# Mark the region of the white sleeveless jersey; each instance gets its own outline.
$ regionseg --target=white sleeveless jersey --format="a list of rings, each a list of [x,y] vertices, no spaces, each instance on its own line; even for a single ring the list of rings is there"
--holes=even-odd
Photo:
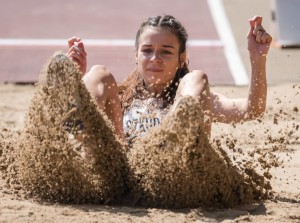
[[[148,132],[149,129],[160,124],[167,112],[168,112],[168,108],[165,107],[162,99],[158,98],[147,98],[149,99],[142,100],[138,99],[134,99],[131,105],[124,111],[123,120],[123,124],[125,135],[129,141],[138,136],[141,136]]]

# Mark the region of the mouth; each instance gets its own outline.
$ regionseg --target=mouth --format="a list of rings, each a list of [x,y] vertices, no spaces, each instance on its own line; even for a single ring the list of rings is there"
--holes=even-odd
[[[164,69],[156,68],[148,68],[147,71],[152,72],[162,72],[163,70]]]

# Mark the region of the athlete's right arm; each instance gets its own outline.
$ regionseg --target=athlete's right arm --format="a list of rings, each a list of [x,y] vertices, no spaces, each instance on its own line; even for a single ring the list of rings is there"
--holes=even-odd
[[[83,75],[86,73],[87,65],[87,53],[86,53],[84,45],[80,38],[76,37],[70,37],[72,38],[68,39],[68,44],[69,50],[68,48],[67,56],[72,60],[79,65],[79,68]]]

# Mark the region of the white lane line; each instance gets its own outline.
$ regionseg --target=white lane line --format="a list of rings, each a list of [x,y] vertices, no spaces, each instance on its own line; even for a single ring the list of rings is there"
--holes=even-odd
[[[239,53],[232,31],[225,12],[223,2],[222,0],[207,0],[211,13],[219,35],[221,39],[224,44],[224,53],[235,82],[235,84],[240,85],[245,85],[249,84],[249,78],[246,71]]]
[[[0,39],[0,46],[67,46],[67,39]],[[135,41],[130,39],[83,39],[84,44],[87,46],[134,46]],[[197,39],[193,40],[189,40],[188,43],[189,46],[202,47],[221,47],[224,45],[222,41],[218,40],[214,40]]]

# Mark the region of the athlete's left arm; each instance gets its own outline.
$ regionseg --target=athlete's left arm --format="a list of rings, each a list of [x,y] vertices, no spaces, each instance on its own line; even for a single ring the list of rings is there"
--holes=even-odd
[[[272,41],[272,37],[268,34],[262,26],[262,17],[256,16],[249,20],[250,25],[250,29],[247,37],[248,41],[248,48],[251,66],[251,77],[248,98],[230,99],[220,94],[211,92],[211,101],[212,117],[215,121],[228,123],[233,122],[238,122],[243,121],[252,120],[259,117],[263,115],[266,107],[267,88],[266,73],[266,58],[270,45]]]

